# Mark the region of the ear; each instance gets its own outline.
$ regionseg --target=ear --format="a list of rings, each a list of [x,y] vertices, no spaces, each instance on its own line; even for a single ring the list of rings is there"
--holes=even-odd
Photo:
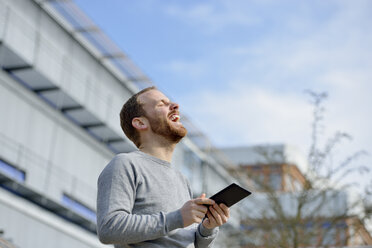
[[[147,130],[148,126],[148,122],[147,122],[146,118],[142,117],[136,117],[132,119],[132,126],[136,129],[140,131]]]

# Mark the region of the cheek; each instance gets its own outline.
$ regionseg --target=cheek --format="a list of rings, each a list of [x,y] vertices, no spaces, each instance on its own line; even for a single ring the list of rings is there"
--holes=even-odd
[[[153,110],[148,112],[147,111],[147,116],[152,119],[156,119],[163,118],[164,115],[166,118],[166,113],[165,115],[164,111],[158,110]]]
[[[170,122],[170,121],[167,116],[167,114],[163,111],[156,111],[152,112],[150,116],[149,116],[151,120],[153,123],[157,123],[158,125],[162,123],[162,125],[163,125]]]
[[[160,111],[156,111],[155,116],[156,114],[156,118],[167,119],[168,119],[168,111],[164,110],[158,110]]]

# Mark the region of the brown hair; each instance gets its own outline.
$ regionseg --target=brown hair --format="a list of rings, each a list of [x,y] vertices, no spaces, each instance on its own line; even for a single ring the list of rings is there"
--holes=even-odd
[[[132,122],[133,118],[143,116],[145,115],[145,112],[142,106],[138,101],[138,96],[146,92],[151,90],[155,90],[156,88],[155,86],[151,86],[140,91],[129,98],[125,103],[122,108],[120,112],[120,124],[123,131],[128,138],[138,147],[140,146],[140,139],[138,131],[133,127]]]

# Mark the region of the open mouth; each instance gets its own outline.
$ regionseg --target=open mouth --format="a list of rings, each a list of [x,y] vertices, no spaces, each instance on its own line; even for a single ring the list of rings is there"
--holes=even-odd
[[[180,120],[180,116],[178,114],[174,114],[170,116],[170,120],[174,122],[178,122]]]

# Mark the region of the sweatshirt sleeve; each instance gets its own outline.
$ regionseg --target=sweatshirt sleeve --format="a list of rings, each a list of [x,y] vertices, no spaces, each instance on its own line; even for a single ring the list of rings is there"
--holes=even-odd
[[[219,229],[218,227],[213,229],[205,229],[201,222],[196,230],[195,241],[195,247],[198,248],[202,248],[213,247],[213,244],[217,236]]]
[[[126,244],[137,243],[142,241],[151,240],[167,235],[171,231],[183,226],[182,216],[179,210],[167,213],[161,212],[156,214],[146,215],[138,215],[132,214],[132,210],[136,196],[136,189],[141,180],[129,163],[127,164],[124,158],[120,158],[117,155],[106,167],[101,174],[98,180],[97,207],[97,231],[100,241],[105,244]]]

